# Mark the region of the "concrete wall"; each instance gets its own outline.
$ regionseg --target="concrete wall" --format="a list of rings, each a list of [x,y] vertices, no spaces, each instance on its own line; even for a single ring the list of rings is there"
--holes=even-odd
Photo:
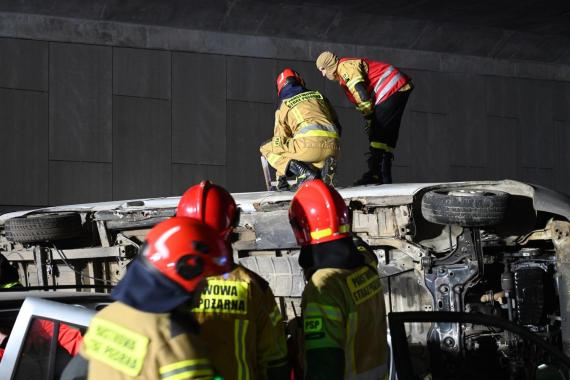
[[[365,56],[394,63],[412,77],[416,86],[405,112],[394,164],[395,182],[439,181],[510,178],[533,182],[570,194],[570,73],[568,66],[503,60],[438,53],[280,39],[268,39],[220,33],[170,30],[154,30],[162,34],[161,41],[153,39],[147,30],[143,42],[123,31],[122,38],[106,38],[102,44],[87,30],[63,35],[58,27],[50,33],[29,34],[24,28],[12,33],[25,38],[0,33],[0,66],[0,159],[1,167],[0,206],[12,208],[171,195],[176,195],[203,178],[210,178],[233,192],[264,190],[258,146],[271,136],[276,99],[274,78],[287,65],[302,73],[309,87],[320,90],[334,103],[344,128],[338,184],[348,186],[365,168],[366,139],[359,113],[349,105],[337,84],[324,80],[313,64],[314,57],[324,48],[332,48],[340,54]]]

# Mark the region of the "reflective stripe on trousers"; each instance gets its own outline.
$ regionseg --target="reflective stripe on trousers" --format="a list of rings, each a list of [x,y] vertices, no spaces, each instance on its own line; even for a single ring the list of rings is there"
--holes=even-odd
[[[249,380],[250,378],[249,369],[246,357],[246,345],[245,341],[249,320],[244,320],[238,319],[235,320],[234,333],[234,342],[236,359],[237,367],[237,379],[242,380]]]
[[[402,77],[400,73],[398,73],[379,91],[378,91],[387,78],[393,73],[395,69],[393,66],[389,66],[389,67],[381,76],[376,84],[374,88],[374,93],[376,94],[376,98],[375,105],[381,102],[382,98],[392,89],[394,88],[397,83]]]
[[[338,133],[336,127],[332,126],[323,125],[319,125],[313,124],[315,125],[308,125],[303,127],[298,131],[294,135],[293,139],[299,138],[316,136],[323,137],[335,138],[339,139]]]
[[[384,143],[376,141],[371,141],[370,143],[370,147],[377,149],[383,150],[387,152],[391,152],[395,149],[391,147]]]

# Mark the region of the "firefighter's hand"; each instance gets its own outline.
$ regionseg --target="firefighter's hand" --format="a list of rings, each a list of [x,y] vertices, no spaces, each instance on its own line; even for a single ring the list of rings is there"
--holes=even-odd
[[[361,102],[356,106],[357,110],[361,112],[364,116],[365,117],[369,117],[373,112],[373,104],[371,100],[367,100]]]

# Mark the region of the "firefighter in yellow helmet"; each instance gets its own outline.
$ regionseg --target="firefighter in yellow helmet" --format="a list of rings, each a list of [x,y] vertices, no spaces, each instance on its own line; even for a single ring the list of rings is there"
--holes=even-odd
[[[302,296],[304,342],[305,379],[384,379],[388,373],[387,363],[388,355],[386,316],[383,293],[378,272],[366,262],[365,256],[359,253],[349,231],[349,216],[347,207],[339,192],[319,180],[305,182],[293,197],[289,210],[289,217],[297,241],[301,248],[299,262],[308,281]]]
[[[288,359],[284,325],[273,294],[267,282],[257,274],[231,260],[231,271],[221,276],[209,277],[207,285],[202,294],[198,305],[193,310],[194,315],[200,325],[202,337],[207,346],[213,365],[225,380],[269,379],[288,380]],[[239,210],[231,194],[222,187],[207,181],[203,181],[187,190],[181,198],[177,210],[177,216],[199,220],[216,230],[229,247],[231,232],[238,221]]]
[[[329,80],[337,81],[343,89],[347,97],[356,107],[367,121],[366,125],[369,141],[368,171],[363,174],[362,178],[356,181],[353,185],[378,184],[392,183],[391,167],[393,158],[393,151],[396,147],[402,116],[413,86],[410,78],[394,66],[384,62],[376,61],[365,58],[337,58],[332,52],[324,51],[317,57],[316,64],[318,70]]]
[[[277,76],[277,91],[280,103],[275,115],[274,135],[272,139],[260,147],[261,153],[276,170],[278,178],[278,190],[288,190],[286,175],[297,177],[297,185],[306,180],[317,178],[322,178],[328,183],[332,183],[336,165],[336,158],[339,151],[340,125],[332,107],[326,98],[317,91],[311,91],[306,89],[303,79],[292,69],[286,68]]]
[[[169,380],[192,379],[213,379],[215,375],[205,345],[198,336],[199,326],[184,306],[192,299],[197,299],[204,284],[205,277],[225,273],[230,269],[231,252],[215,230],[198,221],[186,218],[174,217],[158,224],[149,233],[139,256],[130,265],[125,275],[111,294],[116,301],[96,314],[90,323],[79,354],[70,362],[61,379],[91,379],[96,380],[154,379]]]

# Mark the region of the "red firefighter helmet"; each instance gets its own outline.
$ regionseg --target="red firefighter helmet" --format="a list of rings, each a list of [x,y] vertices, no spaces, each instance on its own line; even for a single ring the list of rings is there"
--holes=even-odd
[[[206,180],[197,185],[191,187],[184,193],[179,202],[177,209],[176,215],[180,217],[186,217],[196,219],[208,225],[217,231],[224,240],[227,240],[232,230],[237,224],[239,215],[237,206],[231,194],[221,186],[213,184]]]
[[[297,241],[299,245],[303,246],[311,244],[317,244],[337,240],[349,236],[350,227],[349,214],[348,209],[341,195],[333,188],[327,185],[321,180],[314,180],[303,183],[294,196],[289,209],[289,219]]]
[[[277,77],[276,81],[277,91],[277,95],[279,96],[282,89],[288,84],[292,83],[296,83],[304,86],[305,84],[303,80],[298,73],[293,70],[289,68],[285,68]]]
[[[142,255],[150,265],[154,267],[163,275],[178,284],[188,292],[193,292],[204,277],[223,274],[231,270],[231,261],[232,253],[229,247],[214,229],[194,219],[179,217],[173,217],[156,225],[147,235],[145,247],[142,251]]]

